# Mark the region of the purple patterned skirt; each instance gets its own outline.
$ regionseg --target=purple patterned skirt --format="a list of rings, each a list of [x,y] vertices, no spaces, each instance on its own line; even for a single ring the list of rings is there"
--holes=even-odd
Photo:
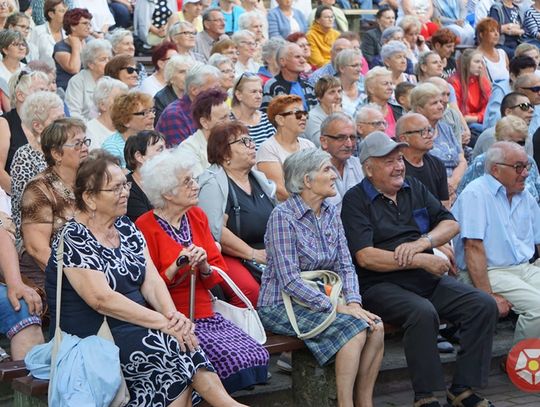
[[[265,383],[267,379],[267,372],[269,357],[268,351],[249,336],[218,313],[211,317],[196,320],[195,333],[208,359],[212,364],[226,389],[230,393],[256,384]]]

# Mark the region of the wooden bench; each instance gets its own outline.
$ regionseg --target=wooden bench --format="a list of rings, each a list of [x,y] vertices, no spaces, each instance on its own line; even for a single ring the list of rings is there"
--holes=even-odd
[[[344,9],[342,10],[346,17],[348,21],[349,25],[349,31],[360,33],[362,30],[362,17],[369,16],[374,16],[378,11],[378,9]]]

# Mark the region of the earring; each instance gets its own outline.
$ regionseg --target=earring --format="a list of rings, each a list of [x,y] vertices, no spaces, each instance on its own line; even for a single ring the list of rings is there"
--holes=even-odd
[[[232,164],[231,163],[231,160],[227,160],[226,163],[228,165]]]

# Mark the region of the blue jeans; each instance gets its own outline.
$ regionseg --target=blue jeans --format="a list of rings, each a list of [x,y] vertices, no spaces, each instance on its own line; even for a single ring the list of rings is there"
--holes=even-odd
[[[116,24],[112,28],[118,28],[120,27],[128,29],[132,24],[132,17],[128,9],[124,4],[118,3],[113,1],[109,5],[110,10],[113,15]]]
[[[14,310],[7,296],[7,288],[5,284],[0,284],[0,333],[5,334],[10,339],[24,328],[34,324],[41,325],[41,320],[38,316],[30,314],[26,303],[23,299],[19,300],[21,308],[18,312]]]

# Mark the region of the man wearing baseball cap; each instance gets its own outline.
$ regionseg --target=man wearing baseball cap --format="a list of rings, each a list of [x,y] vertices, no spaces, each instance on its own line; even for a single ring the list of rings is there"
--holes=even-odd
[[[461,283],[446,274],[450,269],[449,261],[433,254],[433,248],[446,243],[459,232],[459,226],[453,217],[418,179],[405,177],[405,166],[401,149],[409,144],[402,142],[397,143],[382,132],[376,131],[367,136],[361,144],[360,158],[365,178],[344,195],[341,215],[348,243],[359,278],[364,306],[383,318],[385,322],[400,326],[404,331],[403,344],[415,395],[413,406],[435,407],[442,406],[432,392],[446,388],[437,345],[440,317],[460,326],[461,350],[457,357],[452,385],[447,391],[448,402],[458,401],[467,406],[490,405],[470,389],[486,385],[490,363],[493,334],[498,315],[495,301],[487,294]]]

